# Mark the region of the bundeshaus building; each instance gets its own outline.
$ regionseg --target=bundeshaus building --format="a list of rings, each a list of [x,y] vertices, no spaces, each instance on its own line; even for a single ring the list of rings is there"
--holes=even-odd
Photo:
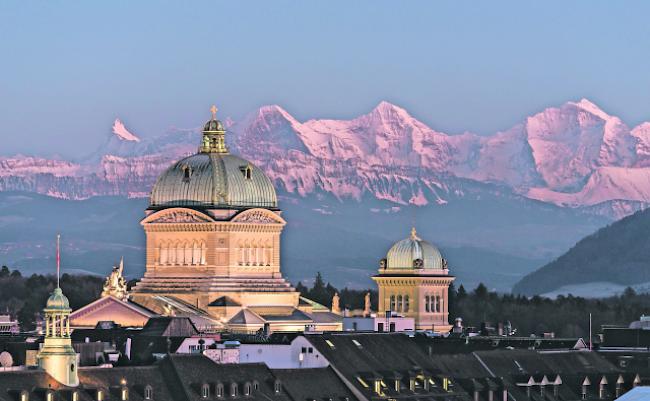
[[[216,107],[212,106],[212,119],[205,123],[201,142],[197,153],[176,162],[160,175],[151,192],[150,203],[141,222],[146,235],[146,270],[143,278],[128,292],[122,275],[123,265],[116,267],[107,279],[102,298],[72,313],[70,319],[73,328],[92,328],[100,321],[111,320],[123,326],[143,326],[151,316],[188,316],[201,331],[225,331],[251,333],[259,331],[342,331],[343,316],[338,305],[324,306],[305,298],[282,276],[280,254],[282,242],[281,235],[286,223],[282,216],[273,184],[263,171],[249,161],[230,153],[226,144],[226,128],[216,117]],[[447,291],[453,277],[449,275],[446,262],[436,247],[421,239],[413,231],[410,237],[395,244],[382,261],[379,274],[373,277],[379,288],[378,316],[402,316],[414,319],[416,329],[449,332],[447,301]]]

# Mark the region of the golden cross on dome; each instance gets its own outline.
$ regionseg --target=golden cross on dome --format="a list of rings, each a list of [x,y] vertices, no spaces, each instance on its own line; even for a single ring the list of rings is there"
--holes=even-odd
[[[218,110],[218,109],[215,105],[211,105],[213,106],[210,109],[210,110],[212,114],[212,119],[215,120],[216,118],[216,114]]]

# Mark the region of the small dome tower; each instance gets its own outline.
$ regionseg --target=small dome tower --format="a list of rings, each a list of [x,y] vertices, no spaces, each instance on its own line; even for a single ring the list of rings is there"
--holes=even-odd
[[[59,247],[59,239],[57,235],[57,286],[48,299],[44,308],[45,326],[45,339],[38,355],[38,363],[40,368],[44,370],[57,381],[67,386],[74,387],[78,386],[79,382],[77,370],[79,363],[79,355],[75,351],[72,346],[69,318],[71,311],[68,299],[63,293],[59,285],[60,258]]]
[[[378,312],[380,316],[395,315],[413,318],[416,330],[429,330],[442,333],[447,332],[451,329],[448,319],[448,287],[455,278],[450,275],[446,261],[437,247],[419,237],[414,227],[409,237],[395,243],[380,262],[379,274],[373,277],[379,288]]]

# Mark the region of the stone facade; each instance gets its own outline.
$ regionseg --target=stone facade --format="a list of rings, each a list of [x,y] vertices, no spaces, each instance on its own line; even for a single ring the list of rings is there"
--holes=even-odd
[[[448,307],[448,287],[455,278],[449,274],[446,261],[436,247],[419,238],[414,229],[410,237],[398,242],[390,249],[386,258],[381,260],[379,274],[373,277],[378,286],[379,291],[378,308],[378,316],[384,316],[388,314],[414,318],[416,330],[428,330],[441,333],[447,333],[450,329]]]

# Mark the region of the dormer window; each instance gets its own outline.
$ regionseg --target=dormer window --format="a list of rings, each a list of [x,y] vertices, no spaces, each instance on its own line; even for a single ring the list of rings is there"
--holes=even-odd
[[[208,384],[203,384],[201,388],[201,397],[204,398],[208,398],[210,395],[210,389]]]
[[[249,163],[248,165],[239,167],[241,172],[246,180],[251,180],[252,178],[252,174],[253,170],[251,165]]]
[[[244,388],[244,396],[250,396],[252,392],[251,389],[252,388],[250,383],[245,383]]]
[[[219,398],[223,398],[224,396],[224,388],[223,384],[219,383],[216,388],[216,396]]]
[[[236,383],[232,383],[231,386],[231,390],[230,392],[232,397],[236,397],[238,394],[238,387]]]
[[[129,388],[123,387],[121,390],[121,401],[128,401],[129,394],[128,389]]]
[[[187,182],[190,181],[191,176],[192,174],[192,170],[190,166],[185,165],[182,167],[183,175],[183,181]]]
[[[281,392],[282,386],[280,381],[278,380],[276,380],[274,384],[274,390],[276,394],[279,394]]]
[[[153,397],[153,390],[151,386],[147,385],[144,390],[144,399],[147,400],[151,400]]]

